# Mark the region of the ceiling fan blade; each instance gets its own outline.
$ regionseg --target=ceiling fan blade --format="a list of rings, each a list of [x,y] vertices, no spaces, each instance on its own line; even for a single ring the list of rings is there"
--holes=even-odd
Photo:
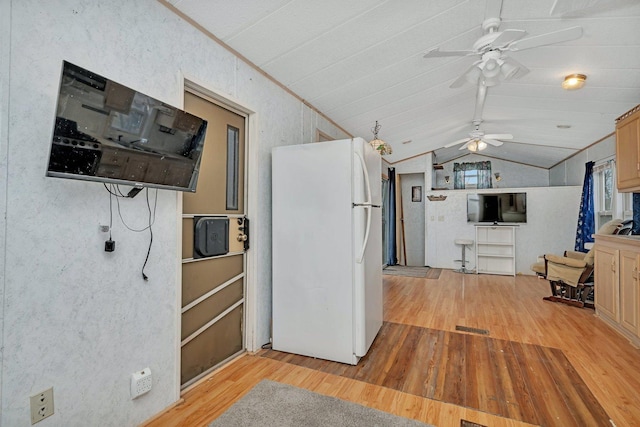
[[[444,148],[448,148],[459,144],[464,142],[468,142],[471,141],[471,138],[467,137],[459,140],[457,140],[444,146]]]
[[[591,7],[599,2],[599,0],[555,0],[550,11],[550,16],[559,15],[564,15],[568,13],[573,12]]]
[[[461,87],[466,83],[467,83],[466,73],[464,73],[455,80],[449,87],[450,88],[457,88]]]
[[[503,145],[503,142],[495,139],[487,139],[483,138],[480,140],[486,143],[497,147]]]
[[[637,0],[563,0],[557,2],[559,5],[549,13],[552,15],[559,16],[562,18],[585,18],[613,10],[623,8],[637,4]]]
[[[513,51],[517,51],[553,44],[564,42],[577,39],[581,37],[583,33],[582,27],[577,26],[548,33],[521,39],[512,43],[512,44],[508,46],[507,50]]]
[[[480,78],[481,70],[476,66],[483,61],[480,60],[473,63],[471,67],[470,67],[459,77],[448,87],[453,88],[458,88],[462,86],[466,83],[469,82],[473,83],[477,83],[479,76]]]
[[[422,57],[425,58],[443,57],[460,56],[465,56],[470,55],[476,52],[468,50],[462,51],[440,51],[439,47],[430,50]]]
[[[514,70],[510,73],[507,72],[506,79],[515,78],[519,78],[527,74],[530,70],[519,62],[512,58],[507,56],[503,58],[504,63],[503,63],[502,67],[507,67],[511,70]],[[503,68],[504,73],[508,68]]]
[[[502,0],[488,0],[486,4],[485,13],[485,19],[492,18],[499,18],[501,13],[502,4]]]
[[[466,142],[468,143],[463,144],[459,149],[459,150],[463,150],[468,148],[469,144],[474,140],[472,139],[468,139],[470,140]]]
[[[512,29],[508,29],[503,31],[492,43],[493,48],[500,49],[504,48],[508,45],[518,40],[519,40],[527,34],[527,32],[523,30]]]
[[[488,134],[484,135],[483,139],[496,140],[508,139],[507,140],[513,139],[513,135],[509,134]]]

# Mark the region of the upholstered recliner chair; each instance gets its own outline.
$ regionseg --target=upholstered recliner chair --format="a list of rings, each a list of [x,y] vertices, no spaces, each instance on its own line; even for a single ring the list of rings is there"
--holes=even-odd
[[[593,308],[593,303],[589,302],[593,287],[592,276],[594,265],[594,252],[592,248],[588,253],[573,251],[565,251],[564,256],[549,254],[544,255],[543,260],[531,266],[532,270],[539,276],[549,281],[552,295],[543,299],[556,302],[561,302],[580,307],[586,306]],[[614,219],[602,225],[596,234],[617,234],[624,222],[620,219]]]

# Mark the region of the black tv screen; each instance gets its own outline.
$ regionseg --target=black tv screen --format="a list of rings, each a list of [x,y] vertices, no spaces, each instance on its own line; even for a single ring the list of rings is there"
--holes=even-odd
[[[527,223],[526,193],[489,193],[485,194],[467,194],[467,221],[475,223]]]
[[[80,67],[65,61],[63,65],[58,95],[56,116],[46,176],[131,185],[138,187],[152,187],[194,192],[196,188],[199,166],[204,144],[207,125],[205,120]]]

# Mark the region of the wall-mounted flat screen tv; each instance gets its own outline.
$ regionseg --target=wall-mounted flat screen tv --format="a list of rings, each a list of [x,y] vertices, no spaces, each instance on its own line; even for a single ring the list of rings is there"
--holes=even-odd
[[[80,67],[65,61],[63,65],[57,103],[57,109],[47,172],[47,176],[147,187],[151,187],[195,192],[207,125],[205,120]]]
[[[527,223],[527,217],[526,193],[522,192],[520,193],[503,193],[467,194],[467,221],[474,223]]]

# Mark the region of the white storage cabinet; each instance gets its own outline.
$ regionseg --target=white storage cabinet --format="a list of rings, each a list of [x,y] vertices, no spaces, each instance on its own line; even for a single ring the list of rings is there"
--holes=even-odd
[[[476,273],[507,275],[515,276],[515,234],[516,226],[502,225],[476,225]]]

